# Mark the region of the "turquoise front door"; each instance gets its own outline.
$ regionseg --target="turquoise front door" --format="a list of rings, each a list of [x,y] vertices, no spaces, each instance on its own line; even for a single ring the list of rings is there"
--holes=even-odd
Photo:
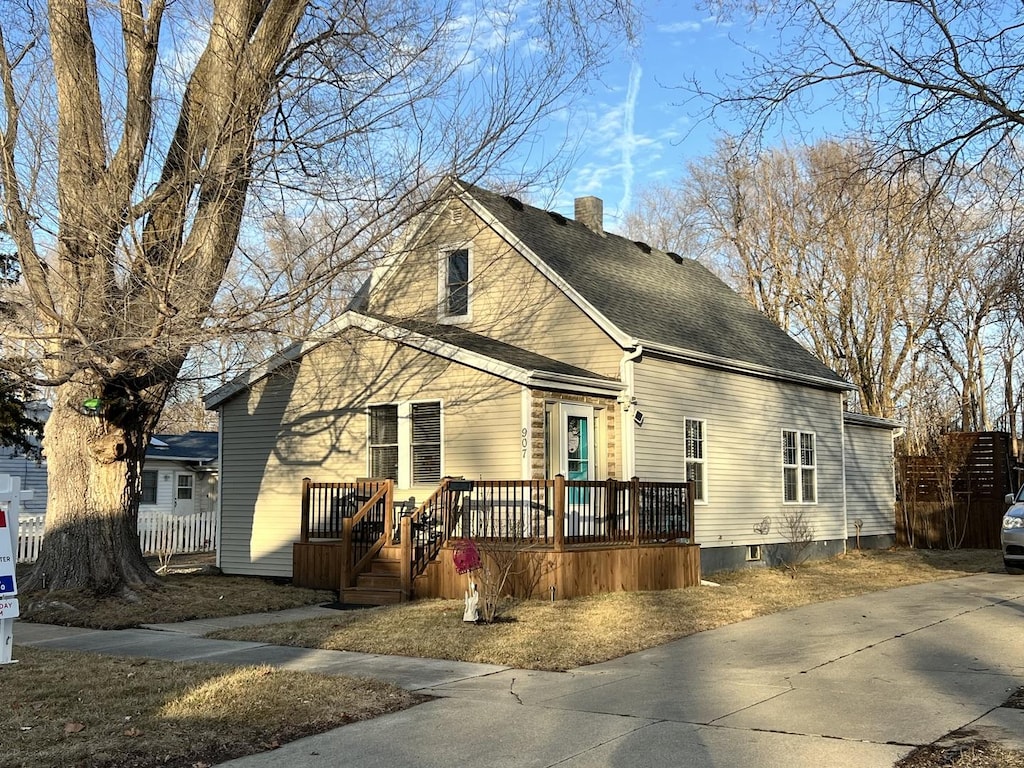
[[[563,404],[561,409],[562,413],[560,443],[562,447],[561,472],[569,481],[589,481],[594,479],[594,413],[592,407]],[[570,488],[567,500],[576,513],[583,513],[582,507],[588,507],[591,496],[590,488]]]

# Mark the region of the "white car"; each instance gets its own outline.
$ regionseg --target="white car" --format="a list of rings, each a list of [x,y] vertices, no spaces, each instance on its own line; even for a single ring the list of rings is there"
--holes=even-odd
[[[1024,487],[1016,495],[1010,494],[1006,496],[1006,502],[1011,505],[1003,517],[1001,532],[1001,547],[1005,566],[1008,570],[1017,569],[1024,571]]]

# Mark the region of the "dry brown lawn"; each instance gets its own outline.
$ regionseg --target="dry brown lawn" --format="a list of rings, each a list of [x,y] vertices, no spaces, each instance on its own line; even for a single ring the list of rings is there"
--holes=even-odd
[[[271,611],[333,601],[333,592],[299,588],[259,578],[215,575],[202,568],[212,563],[212,554],[179,558],[171,572],[161,577],[161,585],[137,593],[128,600],[108,596],[103,597],[84,591],[69,591],[21,596],[21,619],[35,622],[100,629],[124,629],[152,623],[167,623]]]
[[[896,764],[893,768],[1024,768],[1024,752],[1007,749],[999,745],[980,739],[967,739],[951,745],[930,745],[916,749]]]
[[[423,699],[386,683],[253,667],[237,668],[219,665],[116,658],[15,646],[16,664],[0,668],[0,763],[7,768],[53,768],[57,766],[81,766],[89,768],[136,768],[159,765],[168,768],[199,768],[236,757],[272,749],[284,742],[410,706]]]
[[[978,572],[1003,569],[996,551],[937,552],[900,550],[881,552],[856,552],[830,560],[806,564],[795,570],[751,569],[714,575],[718,585],[657,592],[617,593],[557,602],[523,601],[509,604],[496,624],[476,625],[463,623],[461,600],[422,600],[391,607],[341,612],[335,617],[218,632],[213,637],[250,640],[283,645],[471,661],[543,670],[564,670],[613,658],[730,623],[811,603]]]

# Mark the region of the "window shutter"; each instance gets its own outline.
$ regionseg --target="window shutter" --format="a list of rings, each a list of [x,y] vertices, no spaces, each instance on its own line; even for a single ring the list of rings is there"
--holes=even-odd
[[[412,424],[412,480],[414,484],[436,483],[440,480],[441,470],[441,412],[440,403],[414,403],[411,408]]]

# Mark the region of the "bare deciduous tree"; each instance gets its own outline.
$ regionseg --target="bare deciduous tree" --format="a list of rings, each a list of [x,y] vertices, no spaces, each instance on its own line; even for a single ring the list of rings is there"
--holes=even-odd
[[[313,5],[300,0],[124,1],[105,5],[78,0],[22,1],[0,9],[0,175],[3,221],[17,249],[31,312],[24,322],[40,352],[39,381],[53,388],[53,411],[45,431],[49,489],[46,540],[27,589],[46,586],[119,592],[154,580],[139,550],[136,525],[144,449],[193,346],[293,309],[296,286],[288,281],[224,283],[235,255],[259,255],[252,223],[278,212],[325,211],[339,233],[332,256],[302,275],[302,288],[329,285],[417,211],[440,175],[499,176],[513,166],[514,148],[546,115],[564,106],[632,16],[628,0],[546,0],[517,18],[514,4],[374,0]]]
[[[852,135],[868,135],[903,158],[932,156],[959,177],[963,170],[992,155],[1017,156],[1016,137],[1024,122],[1020,97],[1024,83],[1020,30],[1024,12],[1018,4],[978,0],[856,0],[842,4],[821,0],[711,0],[706,4],[724,18],[744,17],[779,30],[780,47],[746,51],[749,59],[742,73],[713,89],[696,81],[690,84],[713,112],[728,111],[742,120],[752,136],[760,136],[771,122],[785,115],[799,117],[811,106],[837,105]]]

